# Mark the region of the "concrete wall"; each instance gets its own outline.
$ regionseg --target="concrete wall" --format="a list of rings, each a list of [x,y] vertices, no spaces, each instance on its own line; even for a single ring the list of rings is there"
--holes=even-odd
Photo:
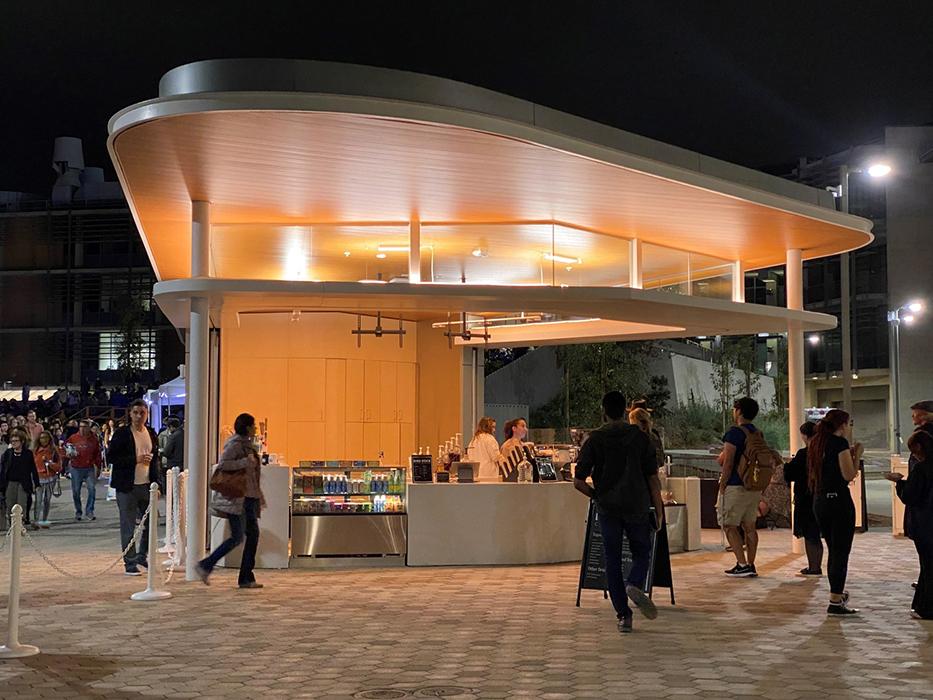
[[[531,351],[485,378],[485,404],[516,404],[528,406],[532,410],[544,405],[560,392],[563,373],[558,365],[555,347],[545,346]]]
[[[669,361],[674,380],[671,386],[672,399],[681,404],[688,403],[692,395],[694,400],[712,405],[718,402],[719,396],[713,382],[714,365],[704,360],[678,355],[669,355]],[[774,379],[768,376],[758,375],[758,389],[752,396],[764,410],[774,405],[776,397]],[[731,392],[737,396],[742,393],[743,375],[737,370],[734,374],[735,391]]]
[[[933,126],[927,127],[888,127],[885,131],[885,145],[893,170],[887,185],[887,257],[889,302],[891,309],[918,298],[926,304],[926,311],[911,326],[902,326],[900,349],[900,410],[902,435],[906,437],[911,430],[909,406],[920,400],[933,399],[933,373],[930,360],[930,349],[933,345],[933,276],[930,271],[933,258],[933,163],[920,163],[920,157],[933,148]]]

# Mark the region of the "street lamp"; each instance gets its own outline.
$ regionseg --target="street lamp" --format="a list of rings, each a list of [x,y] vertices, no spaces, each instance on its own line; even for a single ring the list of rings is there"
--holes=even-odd
[[[895,446],[896,454],[901,455],[900,399],[899,356],[899,331],[901,323],[909,325],[915,321],[917,315],[923,311],[923,304],[917,300],[887,312],[887,318],[890,329],[890,360],[892,373],[893,395],[894,428]]]
[[[842,360],[842,377],[843,409],[852,412],[852,377],[851,322],[850,258],[848,252],[840,254],[840,285]],[[874,162],[861,167],[852,167],[847,164],[840,166],[840,184],[838,190],[842,212],[849,214],[849,178],[851,173],[866,173],[873,178],[883,178],[892,172],[891,166],[883,162]],[[829,188],[835,192],[835,188]]]

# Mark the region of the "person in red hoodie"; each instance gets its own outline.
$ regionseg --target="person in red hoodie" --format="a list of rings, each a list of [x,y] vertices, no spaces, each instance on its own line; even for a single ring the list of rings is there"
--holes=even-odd
[[[42,528],[48,528],[50,523],[48,518],[53,490],[62,468],[62,462],[60,453],[53,440],[51,433],[44,429],[38,436],[33,447],[33,454],[39,478],[39,486],[34,497],[34,523]]]
[[[81,521],[84,514],[91,521],[96,519],[94,512],[96,496],[96,481],[98,472],[102,465],[102,455],[100,445],[97,439],[90,430],[90,422],[82,419],[79,424],[79,431],[67,439],[65,443],[66,454],[69,458],[72,492],[75,509],[75,521]],[[86,508],[82,512],[81,493],[81,485],[87,482],[87,494]]]

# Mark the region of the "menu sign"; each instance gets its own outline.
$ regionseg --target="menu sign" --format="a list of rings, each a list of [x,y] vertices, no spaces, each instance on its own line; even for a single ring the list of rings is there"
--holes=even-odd
[[[591,501],[589,507],[580,576],[577,595],[576,606],[580,606],[581,591],[585,589],[594,590],[602,590],[607,598],[608,583],[606,575],[604,553],[605,544],[599,524],[599,514],[595,507],[595,503]],[[666,528],[662,528],[651,536],[651,549],[649,563],[649,571],[645,584],[644,591],[651,596],[653,586],[666,587],[671,590],[671,603],[674,604],[674,599]],[[628,539],[623,534],[622,543],[622,560],[623,578],[627,578],[633,565],[633,558]]]
[[[416,454],[412,454],[410,458],[411,464],[413,482],[433,482],[433,461],[431,455]]]

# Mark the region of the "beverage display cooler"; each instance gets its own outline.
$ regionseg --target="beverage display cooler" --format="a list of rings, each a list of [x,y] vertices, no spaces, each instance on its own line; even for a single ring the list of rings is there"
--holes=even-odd
[[[346,558],[394,559],[404,565],[407,552],[407,469],[396,466],[381,466],[378,462],[342,461],[338,462],[301,462],[298,468],[293,469],[291,504],[291,555],[293,564],[297,566],[333,563]]]

